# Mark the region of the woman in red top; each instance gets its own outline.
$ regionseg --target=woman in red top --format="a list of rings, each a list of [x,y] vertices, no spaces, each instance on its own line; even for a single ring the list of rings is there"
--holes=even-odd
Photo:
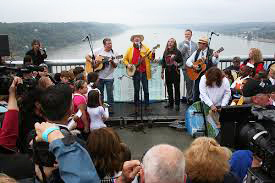
[[[256,70],[256,74],[260,71],[264,70],[264,63],[260,49],[256,48],[251,48],[249,52],[249,57],[246,61],[245,60],[241,66],[242,67],[248,63],[253,64]]]

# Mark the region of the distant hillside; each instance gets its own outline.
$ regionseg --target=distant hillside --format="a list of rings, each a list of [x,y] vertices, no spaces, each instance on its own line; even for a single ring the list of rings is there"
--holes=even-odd
[[[91,34],[93,40],[94,40],[120,33],[127,29],[127,26],[119,24],[114,24],[91,22],[80,22],[58,23],[42,23],[34,22],[32,23],[0,23],[0,34],[8,34],[9,36],[10,49],[13,54],[18,58],[18,57],[22,58],[27,50],[31,49],[31,43],[34,38],[42,41],[43,47],[47,47],[47,50],[51,50],[67,46],[73,44],[81,42],[81,39],[87,35],[87,34]]]
[[[261,41],[274,42],[275,42],[275,22],[246,22],[242,23],[237,23],[217,24],[207,24],[197,25],[193,26],[195,31],[196,30],[209,32],[212,31],[228,35],[234,35],[249,39],[253,39]]]

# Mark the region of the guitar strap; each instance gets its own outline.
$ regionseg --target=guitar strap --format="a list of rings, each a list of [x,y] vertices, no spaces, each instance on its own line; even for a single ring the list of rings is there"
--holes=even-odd
[[[194,61],[197,61],[199,55],[201,50],[197,50],[196,53],[195,58],[194,56]]]

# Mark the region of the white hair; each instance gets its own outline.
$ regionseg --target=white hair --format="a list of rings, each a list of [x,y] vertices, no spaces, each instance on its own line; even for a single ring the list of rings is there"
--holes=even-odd
[[[182,151],[175,147],[167,144],[161,144],[159,145],[153,146],[145,155],[143,159],[144,179],[146,183],[183,183],[184,181],[185,169],[185,159]]]

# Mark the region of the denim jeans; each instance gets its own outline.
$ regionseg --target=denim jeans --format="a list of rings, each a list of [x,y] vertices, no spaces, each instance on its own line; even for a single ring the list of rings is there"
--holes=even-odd
[[[98,89],[99,89],[101,93],[102,101],[104,101],[104,88],[106,84],[107,96],[107,102],[111,107],[114,101],[113,91],[114,87],[113,88],[114,79],[100,79],[99,82]]]
[[[133,77],[134,93],[134,102],[136,106],[139,104],[140,87],[140,82],[142,83],[142,87],[144,92],[144,97],[145,105],[148,106],[149,104],[149,98],[148,81],[146,76],[146,72],[140,73],[142,72],[137,71],[136,72]]]

